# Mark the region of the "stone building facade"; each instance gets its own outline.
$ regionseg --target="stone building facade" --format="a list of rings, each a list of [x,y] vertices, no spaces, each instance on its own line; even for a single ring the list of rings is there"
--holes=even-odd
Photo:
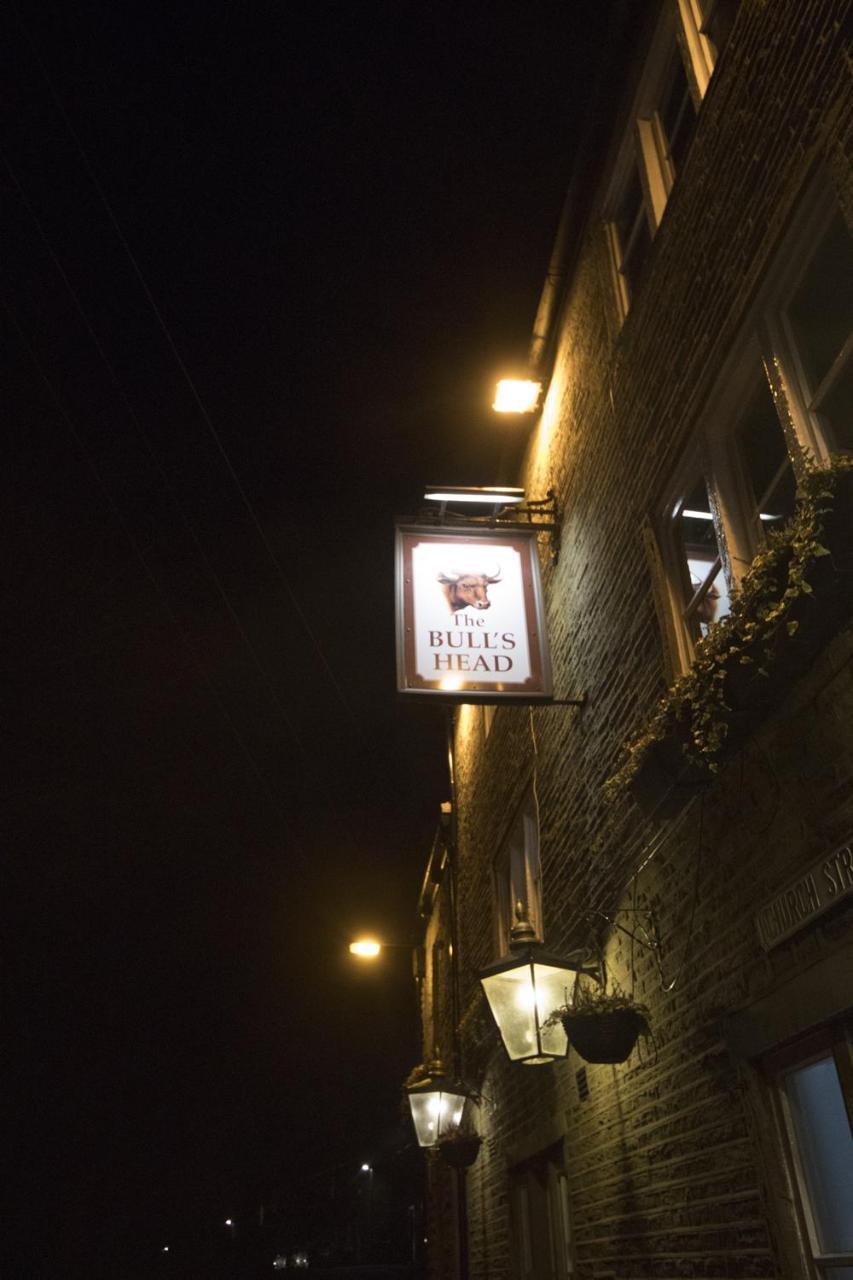
[[[545,386],[518,481],[534,499],[554,489],[560,512],[559,554],[539,539],[556,698],[586,696],[585,706],[457,706],[454,716],[456,845],[451,874],[436,850],[421,902],[429,962],[422,987],[426,1058],[457,1045],[465,1078],[481,1095],[482,1148],[458,1198],[457,1174],[430,1161],[432,1276],[641,1279],[853,1276],[853,1057],[853,656],[849,489],[843,478],[825,501],[835,538],[785,624],[768,659],[747,654],[752,694],[737,704],[727,675],[724,741],[693,743],[655,793],[625,761],[669,689],[692,668],[768,547],[768,531],[791,520],[808,474],[853,451],[851,94],[848,4],[840,0],[671,0],[615,7],[611,47],[571,187],[532,340],[531,365]],[[647,1006],[652,1033],[621,1066],[585,1063],[571,1046],[566,1059],[541,1067],[509,1063],[486,1007],[477,976],[505,947],[517,898],[550,951],[603,958],[606,979]],[[635,754],[634,764],[658,752],[659,740]],[[670,747],[676,713],[659,730]]]

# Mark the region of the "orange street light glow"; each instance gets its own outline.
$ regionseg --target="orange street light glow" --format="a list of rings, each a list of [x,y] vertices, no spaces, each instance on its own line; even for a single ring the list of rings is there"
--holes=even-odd
[[[539,382],[527,380],[503,379],[498,382],[496,392],[495,400],[492,407],[495,411],[505,413],[529,413],[534,411],[538,402],[541,386]]]
[[[349,949],[352,954],[362,958],[376,958],[380,953],[381,949],[381,945],[377,940],[367,938],[357,940],[350,944]]]

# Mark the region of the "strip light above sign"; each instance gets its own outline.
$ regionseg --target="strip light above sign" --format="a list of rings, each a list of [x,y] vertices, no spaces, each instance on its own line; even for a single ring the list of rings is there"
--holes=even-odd
[[[536,531],[407,526],[399,526],[396,532],[396,612],[398,689],[401,693],[466,702],[544,702],[552,699],[551,674],[543,612]]]

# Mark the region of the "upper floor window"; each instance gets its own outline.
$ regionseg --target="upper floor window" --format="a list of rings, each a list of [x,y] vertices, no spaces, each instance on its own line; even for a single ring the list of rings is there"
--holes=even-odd
[[[833,451],[853,449],[853,239],[835,203],[824,191],[813,200],[779,254],[780,268],[772,272],[757,301],[753,314],[711,393],[692,448],[667,497],[661,529],[663,556],[668,577],[677,664],[683,670],[691,663],[694,643],[727,613],[738,582],[766,541],[767,531],[782,526],[795,510],[796,476],[792,455],[795,446],[823,460]]]
[[[616,174],[608,206],[607,228],[620,308],[626,314],[639,285],[648,252],[675,181],[684,164],[695,128],[696,110],[676,35],[675,17],[666,5],[653,38],[647,62],[631,109],[630,125],[616,163]]]
[[[853,291],[853,239],[840,210],[834,209],[799,280],[780,310],[778,344],[783,362],[787,360],[793,393],[800,402],[800,411],[809,416],[833,450],[853,450],[853,328],[851,322]]]
[[[722,541],[718,534],[706,478],[700,474],[691,484],[684,500],[679,503],[675,514],[680,578],[682,621],[691,635],[697,637],[706,633],[710,625],[727,614],[730,606],[728,576],[724,569],[721,549]]]
[[[729,36],[740,0],[678,0],[679,15],[699,97],[704,97],[707,87],[721,51]]]

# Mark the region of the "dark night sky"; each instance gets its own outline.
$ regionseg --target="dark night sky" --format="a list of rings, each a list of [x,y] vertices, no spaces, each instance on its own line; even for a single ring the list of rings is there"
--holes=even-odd
[[[399,705],[393,689],[392,521],[416,513],[422,482],[492,483],[504,438],[519,428],[488,413],[494,375],[506,361],[523,360],[608,7],[602,0],[496,5],[138,3],[24,6],[1,19],[3,420],[4,673],[6,970],[12,1033],[5,1035],[11,1130],[11,1276],[122,1275],[120,1257],[152,1257],[163,1238],[191,1231],[337,1160],[356,1160],[396,1112],[400,1081],[418,1057],[406,958],[389,955],[384,973],[355,973],[344,958],[344,941],[360,925],[407,937],[445,779],[441,711]]]

